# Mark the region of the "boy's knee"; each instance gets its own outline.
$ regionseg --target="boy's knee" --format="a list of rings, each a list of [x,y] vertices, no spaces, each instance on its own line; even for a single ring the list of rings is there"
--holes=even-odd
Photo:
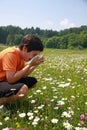
[[[23,85],[19,91],[19,96],[23,97],[22,96],[24,97],[27,96],[28,92],[28,86],[27,85]]]

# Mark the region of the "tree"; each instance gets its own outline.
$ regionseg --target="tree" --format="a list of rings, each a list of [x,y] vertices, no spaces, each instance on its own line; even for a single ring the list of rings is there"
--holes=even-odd
[[[6,30],[5,31],[5,27],[0,27],[0,43],[1,43],[5,44],[6,42],[7,36],[8,34]]]
[[[23,36],[22,34],[15,34],[14,41],[15,46],[16,45],[20,44],[21,40]]]
[[[79,36],[80,35],[73,33],[69,35],[68,42],[68,48],[72,49],[73,48],[78,48],[79,45],[80,47]]]
[[[80,43],[83,48],[87,48],[87,33],[84,33],[84,32],[80,34],[79,37]]]
[[[22,36],[26,35],[27,34],[32,34],[36,35],[41,38],[41,39],[43,42],[45,47],[52,48],[59,48],[63,49],[72,48],[87,48],[87,26],[82,26],[77,28],[73,28],[62,30],[58,32],[58,31],[49,30],[45,29],[46,30],[41,29],[38,27],[36,27],[36,30],[34,27],[22,29],[20,27],[16,26],[8,25],[10,26],[1,26],[0,29],[0,43],[4,44],[13,45],[18,45],[20,43]]]
[[[12,35],[9,34],[7,38],[7,45],[11,46],[14,45],[18,45],[20,43],[23,36],[22,34],[18,34]]]
[[[7,37],[6,45],[7,44],[9,46],[14,45],[14,39],[15,39],[14,35],[9,34]]]
[[[63,49],[67,49],[68,43],[68,35],[64,35],[66,36],[61,36],[59,41],[60,43],[60,48]]]
[[[49,38],[46,43],[46,47],[49,48],[60,48],[59,43],[59,38],[57,37],[51,37],[53,38]]]

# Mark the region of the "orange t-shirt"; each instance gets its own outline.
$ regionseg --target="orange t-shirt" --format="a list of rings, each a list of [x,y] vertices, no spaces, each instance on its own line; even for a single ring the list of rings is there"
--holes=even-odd
[[[17,50],[16,47],[10,47],[6,49],[1,52],[0,53],[0,81],[7,81],[6,76],[6,70],[10,70],[15,72],[20,70],[24,67],[25,63],[25,62],[22,58],[20,54]]]

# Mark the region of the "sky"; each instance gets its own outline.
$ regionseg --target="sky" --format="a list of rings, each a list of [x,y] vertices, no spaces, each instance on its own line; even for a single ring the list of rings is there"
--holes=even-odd
[[[83,25],[87,25],[87,0],[1,0],[0,3],[0,26],[5,26],[9,25],[18,26],[24,29],[24,28],[28,27],[27,28],[35,27],[34,28],[38,27],[41,29],[50,29],[59,31],[62,30],[73,27],[79,27]]]

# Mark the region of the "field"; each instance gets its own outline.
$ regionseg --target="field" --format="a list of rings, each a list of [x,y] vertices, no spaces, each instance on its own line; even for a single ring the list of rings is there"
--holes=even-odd
[[[87,50],[82,51],[76,50],[61,50],[45,49],[44,53],[45,61],[42,65],[38,66],[36,70],[30,76],[34,76],[38,79],[38,83],[36,87],[32,89],[30,89],[27,97],[21,101],[11,104],[11,110],[8,111],[4,113],[2,111],[3,107],[1,104],[0,109],[1,112],[0,117],[0,130],[87,130]]]

